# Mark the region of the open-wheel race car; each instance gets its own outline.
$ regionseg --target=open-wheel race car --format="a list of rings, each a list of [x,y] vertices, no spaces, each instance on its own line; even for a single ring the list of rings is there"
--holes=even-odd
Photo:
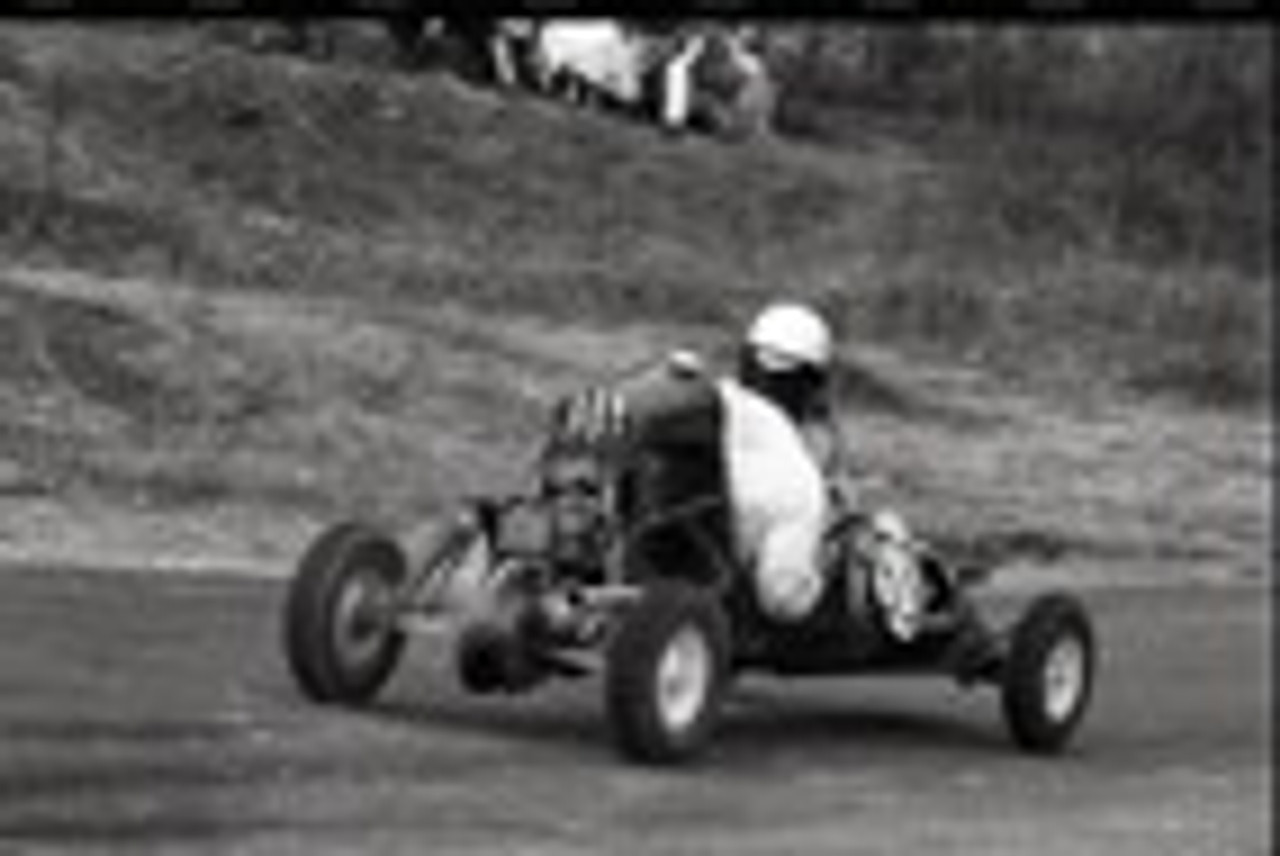
[[[553,679],[601,675],[606,714],[613,740],[625,758],[664,765],[692,760],[707,746],[736,675],[748,670],[783,676],[913,674],[949,677],[964,686],[996,688],[1013,742],[1025,750],[1052,755],[1067,746],[1089,706],[1096,665],[1096,640],[1089,616],[1077,597],[1057,590],[1036,595],[1009,626],[995,627],[979,611],[972,589],[987,577],[980,569],[953,567],[932,552],[919,556],[929,595],[918,629],[907,641],[894,632],[876,587],[868,516],[850,511],[833,515],[823,551],[829,582],[813,614],[798,623],[781,623],[766,616],[735,545],[719,437],[720,409],[715,382],[700,372],[667,364],[608,396],[574,395],[556,407],[528,489],[508,495],[470,499],[424,554],[412,560],[395,534],[363,522],[344,522],[327,529],[307,548],[288,587],[282,622],[286,657],[299,688],[314,701],[354,706],[371,702],[396,668],[407,640],[422,631],[450,642],[458,677],[474,693],[522,693]]]

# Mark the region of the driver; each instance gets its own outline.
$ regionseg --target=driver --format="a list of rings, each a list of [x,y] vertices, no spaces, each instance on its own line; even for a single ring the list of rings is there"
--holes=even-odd
[[[723,445],[739,550],[754,574],[758,601],[768,616],[783,622],[801,621],[812,613],[828,583],[823,536],[831,523],[857,511],[857,497],[847,482],[845,451],[831,399],[833,337],[824,319],[810,307],[796,303],[778,303],[765,308],[750,325],[739,355],[738,377],[719,383],[725,414]],[[888,630],[902,642],[913,640],[924,624],[927,589],[923,565],[924,551],[898,513],[886,509],[867,514],[859,542],[871,564],[871,589],[883,612]]]
[[[765,308],[750,325],[739,352],[737,378],[725,378],[718,383],[723,409],[723,452],[739,557],[752,569],[759,604],[767,615],[783,622],[796,622],[808,616],[824,591],[821,552],[823,530],[831,511],[820,456],[815,453],[816,429],[828,424],[828,392],[833,340],[825,321],[807,306],[783,302]]]

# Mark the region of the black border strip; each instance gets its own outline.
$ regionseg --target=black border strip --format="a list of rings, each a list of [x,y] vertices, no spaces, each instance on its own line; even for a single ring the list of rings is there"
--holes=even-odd
[[[629,10],[622,4],[600,0],[8,0],[0,17],[95,17],[115,15],[138,17],[248,16],[253,17],[310,16],[368,16],[410,11],[453,16],[509,15],[566,16],[660,15],[664,17],[841,18],[879,20],[1012,18],[1051,21],[1083,18],[1096,21],[1169,20],[1249,20],[1261,23],[1273,20],[1262,0],[665,0]]]

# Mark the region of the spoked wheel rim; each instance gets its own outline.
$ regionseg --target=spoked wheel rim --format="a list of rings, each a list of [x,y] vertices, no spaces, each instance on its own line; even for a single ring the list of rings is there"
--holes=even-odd
[[[1043,669],[1043,700],[1045,712],[1053,722],[1064,722],[1070,719],[1081,704],[1087,684],[1087,654],[1083,641],[1074,634],[1063,636],[1046,654]]]
[[[713,666],[713,653],[705,636],[692,626],[684,626],[672,636],[658,663],[656,686],[659,713],[666,727],[672,732],[682,732],[696,723],[710,695]]]
[[[393,593],[390,583],[375,567],[361,567],[353,570],[349,579],[338,595],[331,629],[335,650],[349,667],[356,668],[377,661],[389,639],[391,628],[391,605]]]

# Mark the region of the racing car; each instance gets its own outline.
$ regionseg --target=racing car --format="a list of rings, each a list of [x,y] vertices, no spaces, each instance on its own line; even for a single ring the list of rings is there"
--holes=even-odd
[[[284,652],[301,693],[316,702],[358,707],[372,702],[399,664],[407,641],[421,633],[447,642],[460,684],[472,693],[520,695],[557,679],[599,678],[611,741],[626,760],[653,765],[683,764],[703,755],[722,717],[724,701],[744,672],[780,676],[932,675],[999,692],[1003,716],[1015,745],[1031,753],[1056,754],[1068,747],[1090,705],[1098,656],[1094,627],[1080,598],[1057,589],[1033,596],[1014,621],[998,627],[982,613],[973,591],[990,577],[989,569],[959,565],[928,549],[919,556],[929,594],[919,629],[909,640],[895,633],[875,585],[874,520],[850,507],[831,515],[823,552],[829,583],[813,613],[800,623],[780,623],[764,614],[735,545],[719,437],[721,418],[714,383],[699,372],[671,364],[646,372],[643,382],[613,384],[610,396],[573,394],[556,404],[524,489],[466,499],[428,548],[411,559],[402,534],[367,521],[344,521],[328,527],[306,548],[287,587],[282,619]]]

